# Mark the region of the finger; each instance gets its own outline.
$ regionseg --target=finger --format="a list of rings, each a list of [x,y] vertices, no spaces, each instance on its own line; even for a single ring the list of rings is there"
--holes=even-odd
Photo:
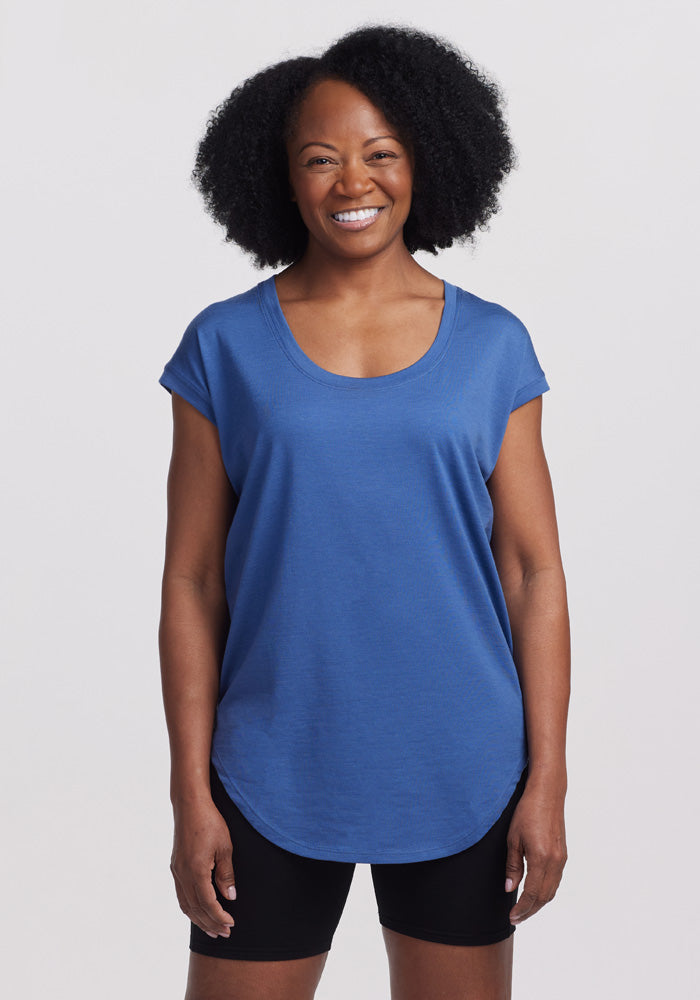
[[[171,865],[171,871],[173,875],[175,886],[175,890],[180,908],[185,915],[189,917],[192,910],[192,906],[180,881]]]
[[[207,874],[196,879],[193,886],[195,900],[197,908],[205,917],[212,930],[229,937],[230,928],[235,922],[231,914],[226,911],[217,900],[215,888],[212,879],[211,869]]]
[[[236,900],[236,894],[235,879],[232,861],[232,843],[225,848],[217,852],[216,856],[215,873],[215,881],[221,895],[225,898],[232,900]]]
[[[564,861],[558,856],[549,859],[541,889],[541,899],[540,908],[547,903],[552,901],[555,896],[562,879],[563,873]]]
[[[527,872],[522,893],[510,913],[510,923],[515,924],[534,914],[541,904],[541,890],[545,877],[545,869],[542,863],[528,861]]]
[[[180,876],[171,863],[171,869],[175,882],[177,895],[181,910],[203,931],[215,939],[220,933],[224,936],[229,936],[228,924],[233,924],[233,919],[220,908],[225,915],[225,919],[227,926],[223,927],[223,922],[212,918],[206,907],[201,904],[197,889],[198,879],[193,876]],[[209,872],[209,883],[217,906],[214,888],[211,882],[211,872]]]
[[[204,926],[204,915],[192,901],[192,897],[187,893],[184,881],[180,879],[171,864],[171,871],[175,881],[175,885],[178,902],[183,913],[206,933],[213,938],[218,937],[218,934]]]
[[[565,849],[560,849],[528,867],[528,875],[532,869],[532,877],[529,882],[526,877],[523,893],[511,913],[511,923],[517,923],[532,916],[547,903],[553,900],[561,882],[567,858]]]
[[[522,848],[519,843],[509,841],[508,844],[505,871],[505,892],[511,892],[517,888],[524,874],[524,864]]]

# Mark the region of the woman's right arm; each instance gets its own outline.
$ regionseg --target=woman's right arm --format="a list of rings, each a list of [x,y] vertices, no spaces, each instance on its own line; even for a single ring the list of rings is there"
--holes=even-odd
[[[215,867],[216,884],[226,898],[228,887],[234,884],[229,830],[211,797],[209,770],[221,664],[229,623],[224,577],[224,556],[227,533],[235,510],[236,498],[224,468],[217,427],[184,398],[172,392],[173,444],[167,486],[168,511],[160,625],[158,634],[163,698],[170,745],[171,768],[170,789],[175,829],[171,868],[181,909],[210,936],[228,936],[232,918],[219,904],[210,878]]]

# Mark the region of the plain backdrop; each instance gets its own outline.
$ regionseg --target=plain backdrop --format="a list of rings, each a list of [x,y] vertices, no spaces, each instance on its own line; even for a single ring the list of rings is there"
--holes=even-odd
[[[11,0],[2,7],[2,503],[3,507],[2,824],[2,987],[9,997],[176,999],[184,994],[190,925],[178,906],[169,868],[172,834],[167,733],[162,708],[157,639],[172,420],[170,397],[156,381],[190,320],[203,307],[267,278],[214,226],[188,176],[208,114],[243,78],[284,57],[318,53],[338,35],[369,20],[409,24],[449,38],[501,83],[519,163],[500,197],[502,208],[473,250],[458,247],[418,260],[441,277],[506,306],[526,322],[551,387],[543,403],[543,435],[555,491],[572,626],[572,695],[568,733],[567,864],[557,898],[515,931],[514,998],[546,1000],[697,995],[697,739],[694,725],[698,701],[698,337],[695,278],[698,265],[697,8],[689,2],[517,0],[365,2],[348,5],[223,2]],[[319,1000],[389,999],[388,971],[367,865],[359,865],[318,993]]]

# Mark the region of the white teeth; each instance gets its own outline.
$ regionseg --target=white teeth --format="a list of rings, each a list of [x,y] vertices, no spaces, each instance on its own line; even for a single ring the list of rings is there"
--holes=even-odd
[[[356,221],[369,218],[378,214],[379,209],[375,208],[373,209],[369,209],[338,213],[334,213],[333,216],[337,221]]]

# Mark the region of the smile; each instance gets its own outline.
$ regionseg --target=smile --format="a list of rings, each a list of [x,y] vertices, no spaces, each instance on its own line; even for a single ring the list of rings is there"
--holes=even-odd
[[[334,222],[342,228],[349,230],[358,230],[365,229],[373,223],[384,208],[370,208],[345,212],[334,213],[330,217]]]

